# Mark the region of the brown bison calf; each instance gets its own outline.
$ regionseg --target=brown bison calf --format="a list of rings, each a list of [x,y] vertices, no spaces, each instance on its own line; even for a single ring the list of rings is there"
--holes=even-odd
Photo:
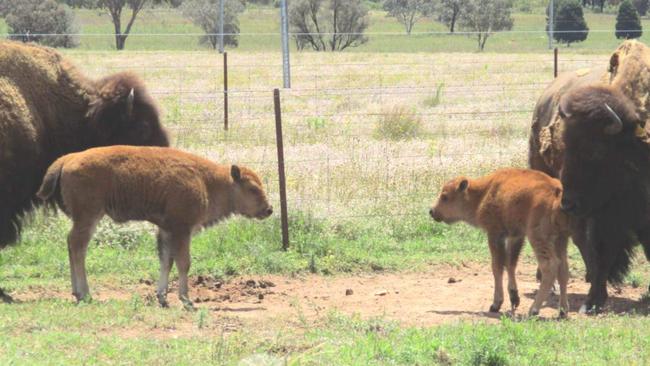
[[[179,274],[179,299],[188,307],[192,306],[188,296],[188,271],[190,267],[190,242],[192,233],[217,222],[233,214],[239,214],[252,218],[264,219],[272,214],[272,209],[267,200],[261,181],[254,172],[244,167],[221,165],[188,153],[168,148],[118,146],[91,149],[63,156],[54,162],[48,169],[38,194],[41,199],[56,203],[74,222],[68,237],[68,244],[73,294],[79,301],[89,295],[85,266],[85,259],[88,243],[100,219],[106,214],[118,223],[133,220],[146,220],[158,226],[157,240],[160,263],[160,276],[157,291],[158,302],[164,307],[168,306],[166,299],[169,273],[175,261]]]
[[[568,279],[567,244],[568,240],[568,220],[560,209],[560,203],[562,188],[559,181],[539,171],[520,169],[503,169],[477,179],[458,177],[445,184],[436,204],[429,212],[435,220],[451,224],[458,221],[464,221],[487,232],[492,262],[492,269],[495,281],[493,302],[489,312],[498,312],[504,300],[502,280],[504,266],[507,267],[509,295],[513,312],[520,303],[515,276],[517,262],[526,235],[531,243],[542,274],[542,281],[533,304],[529,311],[529,315],[537,315],[543,302],[547,297],[557,276],[560,286],[560,317],[566,317],[569,308],[566,290]]]

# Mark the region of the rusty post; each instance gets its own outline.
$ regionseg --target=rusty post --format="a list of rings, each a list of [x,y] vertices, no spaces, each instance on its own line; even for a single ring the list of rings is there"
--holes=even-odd
[[[228,73],[227,52],[223,52],[223,62],[224,76],[223,74],[224,82],[224,130],[228,131]]]
[[[558,75],[558,47],[554,48],[554,77],[555,79]]]
[[[276,88],[274,91],[274,104],[276,128],[276,141],[278,161],[279,191],[280,189],[281,221],[283,250],[287,250],[289,246],[288,216],[286,190],[285,165],[284,157],[283,140],[280,99],[280,91]]]

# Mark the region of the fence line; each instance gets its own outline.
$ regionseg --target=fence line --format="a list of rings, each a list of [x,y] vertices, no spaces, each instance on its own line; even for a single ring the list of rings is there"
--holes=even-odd
[[[273,88],[281,85],[281,63],[241,63],[239,57],[230,53],[227,61],[211,57],[204,66],[195,60],[189,65],[127,65],[109,65],[95,67],[100,70],[134,69],[143,72],[144,79],[155,78],[162,82],[149,90],[165,104],[165,124],[180,147],[202,154],[208,158],[247,164],[259,169],[274,204],[285,202],[286,215],[290,217],[299,212],[318,213],[334,220],[384,218],[411,218],[427,214],[420,206],[427,205],[444,178],[462,174],[481,174],[497,166],[525,164],[528,134],[535,99],[553,78],[555,70],[597,65],[604,70],[608,60],[604,57],[589,58],[583,55],[559,56],[556,67],[552,53],[509,60],[469,54],[445,59],[434,56],[430,64],[424,61],[388,63],[353,62],[325,63],[315,57],[294,64],[294,88],[282,90],[277,96],[282,108],[276,109]],[[406,106],[406,128],[417,127],[413,135],[380,135],[382,122],[389,128],[403,122],[393,108]],[[441,100],[425,105],[424,100],[436,94],[441,84]],[[274,148],[279,148],[279,137],[283,138],[282,169]],[[281,111],[281,131],[274,122],[275,111]],[[220,121],[228,117],[227,131]],[[156,53],[147,53],[155,61]]]

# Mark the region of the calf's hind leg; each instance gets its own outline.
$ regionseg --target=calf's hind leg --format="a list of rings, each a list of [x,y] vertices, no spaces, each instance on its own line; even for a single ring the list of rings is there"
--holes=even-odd
[[[560,266],[560,261],[555,252],[553,245],[542,240],[534,238],[530,238],[531,243],[538,261],[539,267],[542,273],[542,280],[534,301],[529,311],[529,316],[534,316],[538,315],[543,303],[547,298],[551,290]]]
[[[188,274],[191,260],[190,257],[190,252],[191,230],[179,232],[173,233],[171,238],[174,249],[174,259],[179,275],[179,298],[186,309],[194,309],[193,305],[189,298],[188,291]]]
[[[86,277],[85,262],[88,244],[95,230],[97,223],[102,215],[88,215],[81,219],[74,219],[73,226],[68,236],[68,246],[73,294],[78,301],[86,300],[90,300],[89,295],[89,288]]]
[[[511,304],[511,309],[513,313],[520,304],[520,298],[518,293],[518,289],[516,281],[516,270],[517,264],[524,241],[524,237],[509,237],[507,240],[507,262],[508,284],[508,291]]]
[[[569,276],[569,271],[567,253],[568,237],[560,237],[556,243],[556,249],[559,259],[558,280],[560,288],[559,318],[564,318],[568,317],[569,307],[567,291],[567,287]]]
[[[169,233],[159,228],[157,236],[157,245],[160,264],[160,273],[157,290],[157,298],[161,307],[168,307],[169,305],[166,298],[167,296],[169,276],[173,263],[173,258],[172,247],[170,241],[171,238]]]

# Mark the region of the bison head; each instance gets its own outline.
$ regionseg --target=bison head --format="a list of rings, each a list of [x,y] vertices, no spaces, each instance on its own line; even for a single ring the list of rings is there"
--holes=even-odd
[[[117,145],[169,146],[169,140],[166,132],[160,123],[158,110],[153,100],[147,91],[142,81],[134,74],[126,72],[111,75],[96,82],[97,93],[90,102],[87,114],[90,142],[90,146]]]
[[[467,204],[468,200],[467,195],[467,190],[469,186],[469,180],[464,177],[458,177],[444,184],[437,201],[430,210],[430,214],[435,221],[439,222],[443,221],[448,224],[451,224],[467,218]]]
[[[564,162],[560,176],[564,189],[560,207],[565,211],[579,216],[587,215],[605,204],[618,193],[626,190],[631,182],[634,170],[638,168],[639,150],[639,141],[635,135],[642,124],[631,100],[617,89],[609,86],[587,86],[576,90],[562,97],[559,106],[559,115],[565,123],[563,142],[565,146]]]
[[[267,198],[261,181],[257,175],[250,169],[243,167],[239,167],[236,165],[231,165],[231,177],[233,181],[233,187],[232,198],[234,213],[239,214],[251,218],[263,219],[269,217],[273,212],[273,208],[269,203]]]

